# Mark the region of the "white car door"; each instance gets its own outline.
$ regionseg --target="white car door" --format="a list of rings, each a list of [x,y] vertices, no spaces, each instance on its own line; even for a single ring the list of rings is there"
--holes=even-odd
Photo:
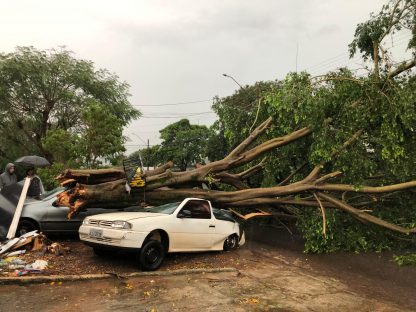
[[[173,217],[169,232],[170,234],[171,251],[189,251],[208,250],[212,248],[215,232],[216,219],[213,217],[209,202],[204,200],[189,200]]]

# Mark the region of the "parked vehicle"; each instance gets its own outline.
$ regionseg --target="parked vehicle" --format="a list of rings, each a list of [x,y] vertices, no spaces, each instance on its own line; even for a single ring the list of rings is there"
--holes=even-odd
[[[233,219],[230,213],[223,210],[212,208],[210,201],[196,198],[188,198],[179,203],[172,203],[147,209],[142,212],[125,212],[104,214],[86,217],[79,231],[80,239],[86,244],[92,247],[97,255],[101,255],[111,250],[118,250],[122,249],[135,252],[138,256],[139,264],[143,270],[157,270],[161,265],[167,252],[188,252],[222,250],[233,250],[244,243],[244,232],[237,221]]]
[[[34,230],[38,230],[44,233],[64,233],[68,234],[73,233],[78,233],[78,230],[81,225],[84,218],[90,215],[95,215],[103,213],[122,211],[135,211],[138,209],[134,207],[123,209],[114,209],[90,208],[80,212],[68,220],[67,216],[69,209],[68,207],[57,207],[53,205],[57,195],[65,189],[61,187],[62,188],[57,188],[42,195],[40,199],[28,198],[26,199],[18,226],[17,233],[20,235]]]

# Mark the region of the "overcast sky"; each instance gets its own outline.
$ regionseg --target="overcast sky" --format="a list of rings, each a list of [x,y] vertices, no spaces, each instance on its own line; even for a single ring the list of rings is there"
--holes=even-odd
[[[220,75],[226,73],[232,76],[241,84],[250,84],[260,80],[282,79],[289,71],[296,71],[296,52],[298,48],[297,70],[307,69],[315,75],[343,65],[349,65],[354,68],[361,67],[358,61],[348,59],[347,46],[352,39],[356,24],[367,19],[371,11],[378,11],[386,1],[376,0],[298,0],[286,1],[276,0],[240,1],[236,0],[138,1],[73,0],[69,1],[49,0],[6,1],[0,0],[0,52],[11,52],[17,46],[32,45],[41,50],[64,45],[75,52],[76,57],[92,60],[99,67],[108,69],[130,84],[131,103],[139,108],[144,116],[130,125],[124,132],[131,139],[126,144],[129,153],[149,139],[151,145],[159,143],[158,131],[168,124],[188,115],[191,122],[210,125],[215,119],[215,114],[210,113],[211,100],[215,95],[224,96],[231,94],[239,87],[231,80]],[[198,102],[190,104],[162,106],[150,106],[185,102]]]

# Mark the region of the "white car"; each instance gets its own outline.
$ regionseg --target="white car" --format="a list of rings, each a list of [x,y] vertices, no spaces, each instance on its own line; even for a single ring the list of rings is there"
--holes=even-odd
[[[90,216],[85,218],[79,230],[80,239],[86,244],[94,248],[95,253],[99,255],[111,249],[125,249],[138,252],[139,262],[143,270],[155,270],[160,267],[167,252],[189,252],[223,250],[232,250],[245,243],[244,233],[238,222],[234,220],[228,211],[212,208],[210,201],[196,198],[188,198],[180,203],[172,203],[147,209],[143,212],[119,212]]]

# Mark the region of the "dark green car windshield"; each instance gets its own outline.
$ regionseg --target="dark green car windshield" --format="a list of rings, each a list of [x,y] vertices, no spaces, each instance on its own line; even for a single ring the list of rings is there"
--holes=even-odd
[[[181,203],[177,202],[175,203],[171,203],[163,205],[145,209],[146,212],[150,212],[168,214],[172,214],[180,204]]]

